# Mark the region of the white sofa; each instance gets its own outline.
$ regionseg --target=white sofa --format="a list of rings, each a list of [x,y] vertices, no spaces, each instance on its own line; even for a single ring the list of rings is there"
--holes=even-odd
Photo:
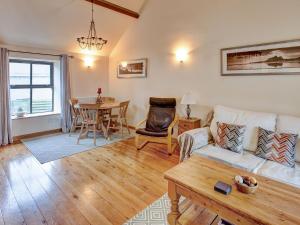
[[[277,180],[300,188],[300,119],[296,117],[281,115],[277,115],[273,113],[265,113],[248,111],[230,108],[228,107],[218,105],[214,107],[214,116],[212,121],[210,127],[201,128],[185,132],[178,137],[181,149],[181,159],[187,158],[192,154],[198,154],[212,159],[217,160],[235,167],[241,168],[251,172]],[[296,164],[295,168],[287,167],[281,164],[258,157],[254,153],[256,149],[258,140],[258,127],[273,131],[291,133],[299,135],[296,147]],[[246,131],[243,146],[244,146],[244,150],[242,154],[237,153],[215,146],[213,143],[217,133],[217,122],[221,122],[239,125],[246,125]]]

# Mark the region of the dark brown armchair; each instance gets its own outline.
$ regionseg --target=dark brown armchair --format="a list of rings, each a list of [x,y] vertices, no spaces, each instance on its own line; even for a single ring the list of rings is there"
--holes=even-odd
[[[150,142],[161,143],[167,144],[169,156],[173,153],[175,145],[172,145],[172,135],[173,129],[176,124],[178,120],[178,116],[176,114],[176,98],[156,98],[150,97],[150,107],[147,118],[137,124],[136,128],[135,145],[138,150],[142,149],[146,144]],[[140,126],[146,122],[145,128],[140,128]]]

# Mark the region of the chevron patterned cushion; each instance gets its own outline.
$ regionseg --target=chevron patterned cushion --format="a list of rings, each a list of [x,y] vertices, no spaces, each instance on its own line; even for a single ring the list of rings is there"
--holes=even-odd
[[[243,145],[244,135],[247,127],[243,126],[230,124],[222,123],[217,122],[217,130],[216,145],[224,149],[226,149],[230,150],[234,152],[241,153],[243,150]]]
[[[256,152],[256,155],[263,158],[277,162],[289,167],[294,167],[295,165],[295,148],[297,141],[297,139],[298,135],[294,134],[281,133],[277,133],[272,131],[264,130],[266,129],[259,128],[258,144]]]

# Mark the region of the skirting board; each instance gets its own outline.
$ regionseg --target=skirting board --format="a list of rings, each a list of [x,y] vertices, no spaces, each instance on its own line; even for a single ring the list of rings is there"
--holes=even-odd
[[[13,140],[14,144],[18,144],[21,143],[22,138],[23,139],[39,137],[40,136],[52,134],[59,133],[63,130],[60,128],[61,129],[57,129],[45,131],[33,133],[17,136],[13,137]]]
[[[13,137],[14,144],[18,144],[21,143],[22,138],[23,139],[39,137],[40,136],[52,134],[59,133],[63,130],[60,129],[53,129],[55,130],[51,130],[39,132],[27,134]],[[130,125],[128,125],[129,128],[133,130],[135,130],[135,127]]]
[[[128,126],[129,128],[133,130],[136,130],[135,126],[129,125]]]

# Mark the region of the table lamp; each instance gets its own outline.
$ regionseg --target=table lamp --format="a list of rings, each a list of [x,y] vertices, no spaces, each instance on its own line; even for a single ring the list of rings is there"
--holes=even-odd
[[[192,94],[190,93],[186,93],[183,97],[181,101],[181,104],[186,105],[186,111],[187,119],[191,119],[190,114],[191,114],[191,110],[190,105],[192,105],[196,104],[196,100]]]

